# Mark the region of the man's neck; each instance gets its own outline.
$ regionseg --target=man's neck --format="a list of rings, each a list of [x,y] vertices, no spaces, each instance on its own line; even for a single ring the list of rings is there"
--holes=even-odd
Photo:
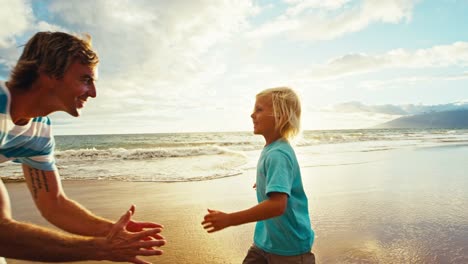
[[[31,91],[31,89],[27,89],[25,90],[12,88],[8,86],[8,83],[4,83],[8,89],[10,93],[11,98],[10,107],[10,115],[12,122],[16,125],[22,126],[28,124],[32,118],[36,116],[34,112],[29,109],[34,109],[34,102],[30,99],[35,98]]]

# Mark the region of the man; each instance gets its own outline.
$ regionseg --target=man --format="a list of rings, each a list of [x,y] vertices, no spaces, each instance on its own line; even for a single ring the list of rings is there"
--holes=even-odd
[[[21,163],[25,180],[36,205],[43,217],[56,226],[72,234],[64,233],[27,223],[17,221],[12,218],[9,197],[4,184],[0,179],[0,256],[9,258],[42,261],[59,262],[86,260],[106,260],[144,264],[149,262],[141,260],[139,256],[161,255],[162,251],[156,248],[166,244],[161,235],[162,225],[150,222],[138,222],[130,220],[135,210],[134,205],[115,223],[92,214],[76,202],[68,198],[63,191],[53,155],[55,143],[50,132],[50,121],[47,115],[56,111],[64,111],[73,116],[78,116],[87,99],[96,97],[96,87],[98,56],[91,48],[91,39],[88,35],[83,39],[61,32],[39,32],[32,37],[25,46],[23,52],[6,83],[0,82],[0,163],[10,160]]]

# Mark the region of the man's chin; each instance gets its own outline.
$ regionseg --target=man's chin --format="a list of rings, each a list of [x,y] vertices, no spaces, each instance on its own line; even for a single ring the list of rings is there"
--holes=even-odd
[[[74,109],[71,111],[67,111],[67,113],[74,117],[79,117],[81,114],[81,109]]]

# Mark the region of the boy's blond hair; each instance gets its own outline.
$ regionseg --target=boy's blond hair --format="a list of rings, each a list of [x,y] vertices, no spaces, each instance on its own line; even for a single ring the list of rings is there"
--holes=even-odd
[[[270,95],[272,100],[273,112],[275,119],[275,123],[276,129],[278,129],[282,137],[289,140],[292,139],[298,135],[300,131],[301,119],[301,103],[299,97],[294,90],[288,87],[278,87],[266,89],[256,95],[257,98]]]

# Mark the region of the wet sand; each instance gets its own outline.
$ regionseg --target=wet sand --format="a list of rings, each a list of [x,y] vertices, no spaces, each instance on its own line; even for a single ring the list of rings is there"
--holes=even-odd
[[[167,241],[167,245],[163,247],[164,255],[157,257],[148,257],[144,259],[157,263],[240,263],[251,244],[254,225],[250,224],[239,227],[230,228],[214,234],[207,234],[200,223],[208,207],[228,211],[239,210],[249,206],[255,205],[255,192],[251,187],[254,181],[253,177],[243,176],[200,182],[163,183],[145,182],[93,181],[63,181],[64,188],[68,196],[74,199],[96,214],[111,219],[117,219],[132,204],[136,205],[135,220],[159,222],[165,226],[163,234]],[[22,220],[52,227],[39,214],[34,206],[25,183],[8,183],[7,187],[12,201],[14,219]],[[8,263],[30,263],[26,261],[8,260]],[[85,263],[112,263],[97,261]]]
[[[468,146],[453,146],[441,148],[404,149],[359,154],[364,162],[338,166],[304,167],[302,171],[305,190],[308,195],[312,224],[317,236],[313,249],[319,263],[468,263],[468,176],[466,172],[468,153]],[[164,256],[144,258],[155,263],[241,263],[252,241],[254,224],[232,227],[214,234],[207,234],[200,225],[207,208],[229,212],[246,208],[256,204],[255,191],[251,188],[254,181],[254,170],[237,176],[209,181],[168,183],[104,181],[68,181],[62,182],[67,194],[98,215],[116,220],[132,203],[137,206],[135,219],[158,222],[165,225],[164,235],[168,243],[164,248]],[[6,183],[10,195],[15,219],[51,226],[38,215],[24,183]],[[8,263],[31,263],[26,261],[8,260]],[[94,261],[82,263],[111,263]]]

